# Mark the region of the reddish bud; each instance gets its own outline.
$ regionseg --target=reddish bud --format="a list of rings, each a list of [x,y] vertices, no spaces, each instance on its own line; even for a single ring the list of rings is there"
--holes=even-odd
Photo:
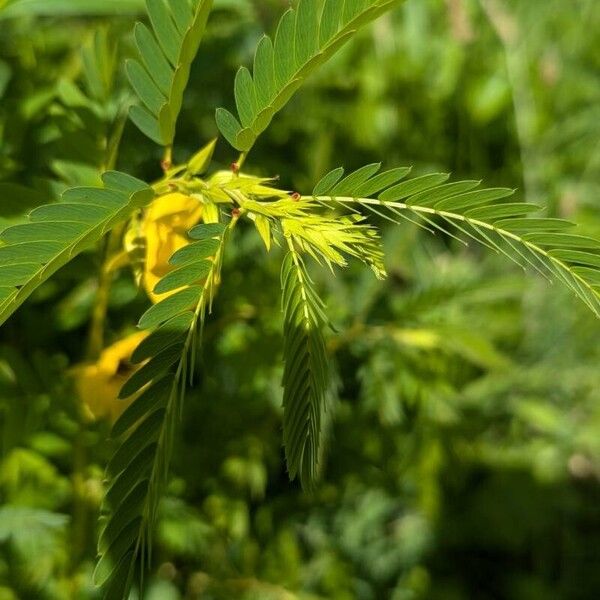
[[[240,170],[239,164],[237,162],[233,162],[230,167],[232,172],[235,174],[238,174]]]
[[[241,216],[241,211],[238,207],[232,209],[231,214],[232,218],[239,218],[240,214]]]

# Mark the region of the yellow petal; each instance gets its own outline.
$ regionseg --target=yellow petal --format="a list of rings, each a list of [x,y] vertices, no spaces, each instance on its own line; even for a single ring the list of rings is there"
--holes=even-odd
[[[203,205],[196,198],[179,193],[173,193],[160,197],[152,203],[147,212],[144,222],[144,233],[146,240],[146,262],[144,274],[144,285],[149,297],[153,302],[157,302],[176,292],[176,290],[160,295],[153,294],[153,290],[159,280],[174,268],[168,262],[173,253],[189,243],[187,232],[201,220]]]
[[[147,334],[146,332],[138,332],[104,349],[96,363],[75,367],[72,372],[75,383],[75,389],[89,418],[93,420],[107,418],[113,423],[135,398],[125,401],[118,399],[118,395],[122,386],[127,380],[139,367],[130,364],[130,359],[134,350]]]
[[[123,362],[129,361],[132,354],[135,349],[143,339],[147,336],[147,332],[142,331],[134,333],[123,339],[116,342],[103,350],[96,364],[101,371],[111,376],[117,374],[120,367]]]

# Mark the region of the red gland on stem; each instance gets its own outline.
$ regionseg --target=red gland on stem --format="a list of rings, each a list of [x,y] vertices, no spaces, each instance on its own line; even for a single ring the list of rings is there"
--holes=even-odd
[[[291,196],[292,200],[297,202],[298,201],[301,199],[301,194],[297,192],[294,192]]]
[[[171,169],[172,165],[172,161],[169,159],[163,159],[161,162],[161,167],[163,171],[165,173]]]
[[[237,207],[232,209],[231,214],[232,218],[239,218],[241,214],[241,210]]]
[[[233,162],[230,167],[232,172],[235,174],[238,174],[240,170],[239,164],[237,162]]]

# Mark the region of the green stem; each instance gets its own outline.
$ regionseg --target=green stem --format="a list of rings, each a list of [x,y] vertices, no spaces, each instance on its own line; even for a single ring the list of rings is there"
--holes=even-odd
[[[245,162],[248,155],[248,152],[242,152],[238,158],[237,162],[236,162],[238,169],[238,173],[240,169],[241,170]]]
[[[165,174],[171,169],[172,165],[172,153],[173,149],[172,145],[168,145],[165,149],[163,157],[161,164],[162,169]]]
[[[88,337],[88,344],[86,354],[87,360],[92,361],[96,360],[99,356],[104,347],[104,332],[113,275],[109,267],[112,257],[118,250],[120,246],[123,229],[123,224],[111,231],[106,242],[103,259],[98,278],[98,288],[92,314]]]
[[[85,444],[86,422],[82,411],[78,409],[78,430],[74,440],[72,485],[73,489],[72,545],[71,556],[71,567],[75,569],[86,550],[88,529],[90,522],[90,513],[88,503],[86,499],[86,483],[87,449]],[[109,268],[109,264],[114,252],[118,249],[120,243],[123,225],[111,231],[106,241],[103,254],[103,258],[98,277],[98,288],[93,309],[88,336],[86,354],[86,360],[90,362],[96,361],[104,348],[104,338],[106,319],[113,275]]]

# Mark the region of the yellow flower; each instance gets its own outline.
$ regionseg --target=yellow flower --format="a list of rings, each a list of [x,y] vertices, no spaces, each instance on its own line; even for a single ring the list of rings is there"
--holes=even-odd
[[[88,417],[93,420],[107,418],[113,423],[123,411],[132,402],[118,399],[118,395],[122,386],[132,374],[140,365],[131,365],[130,360],[132,353],[147,334],[146,332],[137,332],[104,349],[96,363],[76,367],[73,371],[75,382],[75,388],[82,402]]]
[[[155,303],[176,292],[178,290],[159,295],[154,294],[153,290],[156,285],[173,267],[169,264],[169,260],[173,253],[189,243],[187,232],[200,221],[203,211],[203,204],[196,198],[180,193],[172,193],[160,197],[151,204],[145,217],[143,226],[146,243],[146,262],[144,272],[144,286],[149,297]]]

